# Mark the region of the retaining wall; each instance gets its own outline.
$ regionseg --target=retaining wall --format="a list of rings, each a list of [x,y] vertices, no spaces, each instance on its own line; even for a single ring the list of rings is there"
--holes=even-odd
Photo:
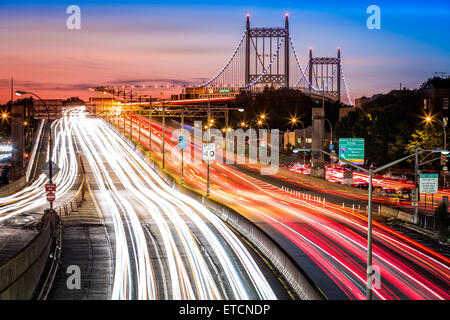
[[[42,219],[42,223],[39,232],[31,242],[12,258],[0,266],[0,300],[18,300],[31,299],[39,283],[42,274],[47,263],[55,232],[58,221],[58,217],[54,211],[47,210]]]

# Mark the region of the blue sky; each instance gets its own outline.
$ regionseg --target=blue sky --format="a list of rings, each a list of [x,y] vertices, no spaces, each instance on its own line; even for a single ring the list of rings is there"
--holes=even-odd
[[[62,88],[77,90],[84,85],[142,78],[149,79],[174,78],[178,79],[207,78],[215,74],[227,60],[242,35],[246,13],[250,13],[253,26],[282,26],[285,12],[289,12],[291,32],[302,63],[307,64],[308,47],[313,47],[315,56],[334,56],[337,47],[341,47],[344,69],[352,98],[390,90],[398,87],[400,82],[413,89],[436,72],[450,72],[450,23],[450,1],[320,1],[248,1],[244,3],[237,1],[90,1],[23,1],[18,6],[16,1],[0,1],[0,41],[3,49],[0,53],[0,101],[5,100],[8,79],[13,76],[20,82],[47,90]],[[80,6],[82,13],[82,29],[78,33],[65,29],[65,8],[72,4]],[[366,8],[374,3],[381,8],[381,30],[369,30],[366,26],[367,17]]]

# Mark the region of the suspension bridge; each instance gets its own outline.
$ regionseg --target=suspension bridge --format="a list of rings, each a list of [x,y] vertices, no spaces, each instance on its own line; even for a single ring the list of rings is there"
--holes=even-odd
[[[173,95],[171,101],[166,101],[166,104],[183,104],[188,105],[215,102],[226,102],[232,100],[243,91],[249,91],[256,92],[261,91],[266,87],[295,89],[315,98],[324,98],[328,100],[341,102],[342,95],[349,106],[353,105],[349,93],[344,73],[341,56],[341,49],[337,48],[337,57],[313,57],[313,50],[309,47],[309,62],[303,67],[297,54],[289,29],[289,17],[286,13],[284,27],[251,27],[249,14],[246,18],[246,27],[232,55],[220,70],[212,78],[199,85],[183,86],[177,85],[182,89],[182,93]],[[102,86],[91,89],[93,90],[109,94],[127,102],[133,101],[133,92],[125,86]],[[146,89],[146,85],[138,86],[131,87],[141,90],[139,94],[134,95],[145,102],[147,96],[150,103],[152,87],[163,89],[177,86],[174,85],[162,85],[156,86],[148,85],[149,95],[143,94],[141,89]],[[344,94],[340,93],[343,86]]]

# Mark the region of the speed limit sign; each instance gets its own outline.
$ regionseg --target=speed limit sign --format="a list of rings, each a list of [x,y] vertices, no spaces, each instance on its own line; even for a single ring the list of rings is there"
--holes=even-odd
[[[215,150],[216,148],[215,143],[204,143],[203,146],[203,160],[215,160]]]

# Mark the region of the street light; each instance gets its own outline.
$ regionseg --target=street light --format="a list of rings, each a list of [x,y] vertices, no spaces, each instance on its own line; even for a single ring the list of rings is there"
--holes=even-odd
[[[329,124],[330,128],[330,145],[334,144],[333,143],[333,130],[331,122],[326,118],[324,116],[324,120]]]
[[[372,180],[373,174],[381,171],[393,166],[414,156],[417,158],[418,153],[425,152],[439,152],[448,154],[450,152],[447,150],[422,150],[416,149],[414,154],[407,156],[389,163],[376,169],[367,169],[341,158],[337,156],[334,156],[342,162],[357,169],[361,171],[369,174],[368,203],[368,219],[367,262],[367,282],[366,299],[371,301],[372,297],[372,293],[371,284],[369,286],[369,281],[371,281],[371,276],[373,275],[372,262]],[[304,151],[305,152],[309,152],[316,151],[321,152],[332,157],[333,155],[321,149],[303,148],[297,148],[292,151],[296,153]],[[416,166],[417,169],[417,163]]]
[[[304,149],[305,147],[306,138],[305,135],[305,126],[303,122],[295,117],[292,117],[290,121],[294,126],[297,122],[301,124],[303,129],[303,134],[302,145]],[[307,164],[306,163],[306,152],[303,152],[303,165]]]
[[[444,134],[444,150],[446,150],[447,149],[446,144],[446,128],[443,122],[437,118],[434,118],[430,116],[427,116],[425,120],[426,120],[427,123],[430,123],[434,121],[435,120],[439,122],[442,125]],[[446,171],[444,171],[444,182],[443,189],[445,189],[446,183]]]
[[[50,123],[49,107],[48,106],[44,100],[36,94],[30,92],[18,90],[15,92],[17,96],[27,95],[26,94],[34,96],[40,100],[44,105],[46,109],[47,113],[47,119],[49,131],[49,183],[52,184],[53,182],[52,161],[52,153],[53,155],[52,148],[52,135]],[[50,209],[53,210],[53,202],[50,202]]]

